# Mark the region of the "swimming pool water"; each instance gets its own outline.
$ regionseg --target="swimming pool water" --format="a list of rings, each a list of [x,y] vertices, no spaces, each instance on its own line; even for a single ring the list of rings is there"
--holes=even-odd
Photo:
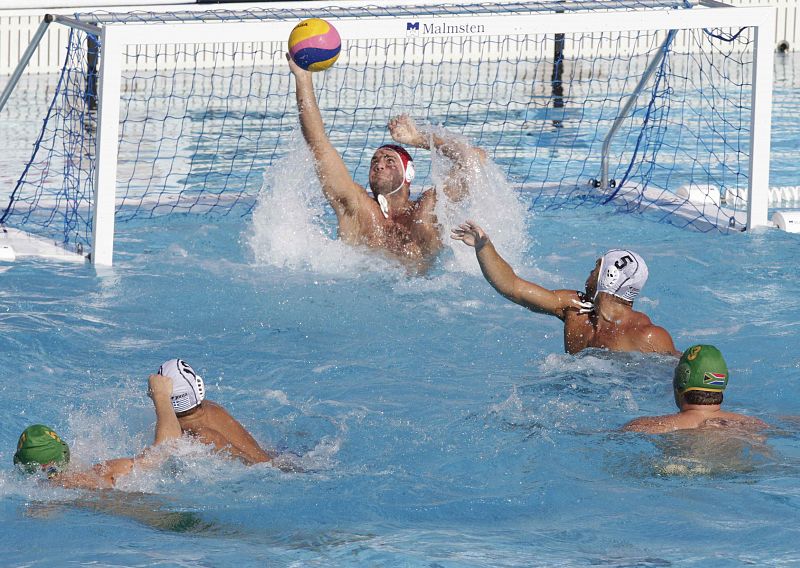
[[[686,433],[652,438],[617,431],[634,416],[672,412],[672,358],[588,351],[576,356],[563,354],[561,322],[528,312],[500,298],[481,277],[471,251],[455,242],[426,277],[411,277],[392,261],[330,241],[334,219],[312,198],[298,210],[261,206],[251,217],[178,215],[119,225],[114,269],[96,274],[91,267],[30,260],[0,266],[0,350],[4,355],[0,394],[0,547],[5,565],[316,566],[628,566],[786,564],[800,563],[798,517],[800,506],[800,441],[797,267],[798,236],[771,230],[728,236],[690,232],[601,208],[539,213],[528,210],[533,198],[524,192],[484,211],[495,228],[505,216],[515,221],[500,241],[522,276],[552,287],[581,287],[597,256],[610,247],[630,246],[648,261],[651,277],[636,305],[671,332],[680,349],[698,341],[718,345],[732,370],[725,407],[760,417],[774,426],[763,440]],[[186,441],[163,469],[131,476],[118,491],[93,494],[49,488],[17,476],[10,464],[19,432],[33,421],[53,425],[71,445],[75,462],[86,463],[136,453],[152,440],[153,413],[146,392],[146,379],[165,358],[184,357],[205,377],[209,398],[223,404],[265,445],[283,452],[306,472],[286,474],[267,466],[243,467]],[[793,70],[778,58],[772,184],[793,185],[792,143],[798,132]],[[275,186],[261,203],[277,204]],[[280,215],[298,223],[278,224]]]

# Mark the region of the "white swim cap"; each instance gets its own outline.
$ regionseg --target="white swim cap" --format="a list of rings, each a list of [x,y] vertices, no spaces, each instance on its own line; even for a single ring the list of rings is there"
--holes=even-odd
[[[189,364],[180,359],[171,359],[162,364],[157,374],[168,377],[172,380],[172,389],[171,402],[176,413],[190,410],[196,407],[201,403],[205,396],[204,384],[201,376],[196,373]]]
[[[637,297],[647,280],[649,272],[646,264],[640,255],[632,251],[623,249],[615,249],[607,252],[603,255],[598,276],[597,288],[594,300],[600,292],[608,293],[631,302]]]

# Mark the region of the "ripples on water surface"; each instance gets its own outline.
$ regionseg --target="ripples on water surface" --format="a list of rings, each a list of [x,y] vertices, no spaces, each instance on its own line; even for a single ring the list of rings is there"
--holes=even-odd
[[[771,231],[725,237],[692,233],[599,209],[542,214],[528,213],[529,195],[484,212],[497,229],[505,216],[527,218],[527,225],[500,238],[522,275],[551,287],[581,286],[596,257],[607,248],[630,245],[647,258],[652,276],[637,305],[672,333],[680,349],[698,341],[714,343],[723,350],[733,372],[725,406],[759,416],[775,426],[763,440],[684,433],[650,439],[617,431],[636,415],[670,413],[672,359],[589,351],[577,356],[563,355],[560,323],[505,302],[482,280],[470,251],[446,250],[429,276],[410,277],[394,263],[331,242],[332,218],[313,198],[297,212],[287,194],[283,210],[273,188],[251,217],[215,219],[181,215],[119,226],[115,269],[99,276],[89,267],[29,261],[0,265],[0,351],[5,355],[0,380],[0,519],[0,545],[7,565],[240,565],[635,566],[797,563],[800,444],[797,266],[798,236]],[[91,495],[45,487],[12,472],[11,459],[19,432],[32,421],[53,425],[71,444],[76,463],[87,463],[137,452],[152,439],[153,412],[145,392],[146,378],[164,359],[183,356],[205,377],[209,397],[225,405],[266,445],[277,448],[307,473],[282,473],[267,466],[246,467],[222,460],[187,442],[161,470],[130,476],[119,491]],[[795,113],[777,111],[775,135],[796,132]],[[798,102],[779,84],[775,109],[789,108]],[[282,215],[293,223],[276,226]]]

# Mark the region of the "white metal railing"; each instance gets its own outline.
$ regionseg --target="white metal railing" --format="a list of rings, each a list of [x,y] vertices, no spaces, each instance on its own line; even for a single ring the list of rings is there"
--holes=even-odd
[[[800,49],[800,5],[800,1],[796,0],[727,0],[731,5],[740,6],[771,6],[777,8],[776,19],[776,49],[782,51],[795,50]]]

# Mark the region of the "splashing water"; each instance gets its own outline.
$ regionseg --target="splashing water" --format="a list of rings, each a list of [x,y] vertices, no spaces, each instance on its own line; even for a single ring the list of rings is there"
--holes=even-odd
[[[313,156],[297,130],[289,142],[289,151],[285,157],[265,172],[264,183],[252,216],[252,223],[247,240],[256,262],[260,264],[297,270],[304,269],[316,272],[337,274],[357,272],[375,263],[376,259],[356,247],[349,246],[336,239],[335,223],[326,219],[326,204],[315,170]]]
[[[513,265],[519,263],[527,246],[526,210],[500,169],[494,162],[487,158],[483,161],[469,158],[464,165],[464,177],[468,190],[468,197],[461,202],[455,203],[443,198],[442,191],[437,202],[436,213],[443,230],[444,243],[452,250],[453,258],[445,262],[446,268],[451,271],[479,273],[479,268],[474,258],[474,249],[449,238],[450,229],[459,225],[466,220],[474,220],[485,230],[500,253]],[[431,154],[431,175],[436,188],[442,188],[452,167],[452,161],[437,150]],[[443,138],[454,138],[465,146],[471,145],[467,139],[448,131],[442,127],[432,127],[431,134]]]
[[[386,271],[396,267],[395,263],[366,249],[345,244],[336,238],[336,221],[324,197],[314,166],[314,159],[301,134],[297,131],[291,136],[289,153],[266,172],[264,182],[247,236],[249,246],[258,264],[293,269],[305,269],[328,274],[351,274],[366,270]],[[503,255],[513,264],[519,261],[527,245],[525,209],[498,167],[488,159],[483,163],[467,161],[464,178],[470,195],[459,204],[448,200],[443,191],[439,191],[436,209],[446,249],[452,251],[444,262],[445,270],[474,273],[479,271],[472,249],[449,238],[450,229],[470,218],[482,225]],[[431,181],[436,188],[443,188],[453,164],[450,159],[438,151],[431,153]],[[440,127],[434,127],[430,131],[437,136],[455,138],[468,146],[467,140]]]

